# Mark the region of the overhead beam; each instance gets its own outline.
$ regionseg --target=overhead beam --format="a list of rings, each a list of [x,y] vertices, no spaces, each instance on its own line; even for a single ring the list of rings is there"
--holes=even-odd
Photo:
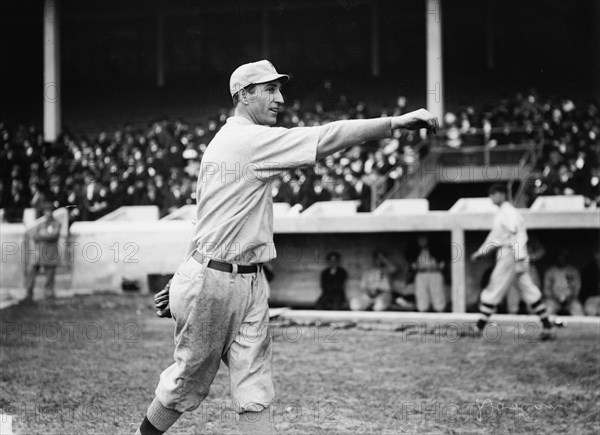
[[[165,47],[164,24],[164,4],[163,0],[157,0],[156,5],[156,85],[162,88],[165,84]]]
[[[441,123],[444,112],[444,92],[443,69],[442,44],[442,13],[441,0],[426,0],[426,40],[427,77],[426,79],[427,109],[435,115]]]
[[[380,48],[379,11],[379,0],[373,0],[371,7],[371,76],[376,77],[380,77]]]

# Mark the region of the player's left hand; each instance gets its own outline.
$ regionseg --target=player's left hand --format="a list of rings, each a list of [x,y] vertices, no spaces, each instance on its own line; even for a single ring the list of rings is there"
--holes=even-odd
[[[404,128],[411,130],[426,129],[430,132],[434,134],[436,133],[439,127],[439,122],[436,116],[435,117],[432,113],[425,109],[422,108],[408,113],[400,116],[403,117]]]
[[[170,287],[171,283],[171,279],[165,286],[164,289],[159,292],[154,296],[155,306],[157,309],[156,313],[158,317],[164,317],[171,318],[172,316],[170,309],[169,296]]]

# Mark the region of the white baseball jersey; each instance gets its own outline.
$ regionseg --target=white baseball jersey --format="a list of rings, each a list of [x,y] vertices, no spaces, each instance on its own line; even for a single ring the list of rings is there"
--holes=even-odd
[[[499,211],[494,218],[491,230],[485,241],[478,251],[485,253],[492,246],[498,248],[511,248],[515,254],[515,260],[523,260],[527,259],[528,255],[526,246],[528,238],[524,223],[524,219],[514,206],[506,201],[499,207]],[[498,256],[502,250],[498,249]]]
[[[249,264],[266,262],[276,257],[276,251],[273,242],[273,216],[271,178],[293,168],[315,164],[318,144],[331,143],[349,146],[391,136],[391,118],[337,121],[322,126],[287,128],[256,125],[244,117],[236,116],[230,118],[213,139],[207,148],[201,163],[196,199],[198,204],[193,242],[197,244],[199,252],[210,258],[230,263]]]

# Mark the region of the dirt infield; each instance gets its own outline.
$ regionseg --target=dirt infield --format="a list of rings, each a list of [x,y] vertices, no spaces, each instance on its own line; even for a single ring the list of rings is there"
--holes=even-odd
[[[278,394],[272,415],[280,433],[394,433],[463,434],[546,433],[591,434],[600,431],[600,332],[597,325],[573,325],[558,331],[557,341],[539,342],[535,324],[497,326],[480,339],[468,334],[457,334],[455,325],[441,323],[437,328],[388,329],[374,325],[300,325],[275,321],[269,331],[273,335],[276,390]],[[0,404],[3,414],[12,415],[13,433],[94,434],[133,434],[152,397],[160,372],[172,362],[172,321],[154,318],[150,297],[101,295],[70,298],[29,306],[14,306],[1,311],[1,361]],[[235,405],[230,402],[227,369],[221,368],[208,398],[198,410],[184,415],[169,434],[236,433]]]

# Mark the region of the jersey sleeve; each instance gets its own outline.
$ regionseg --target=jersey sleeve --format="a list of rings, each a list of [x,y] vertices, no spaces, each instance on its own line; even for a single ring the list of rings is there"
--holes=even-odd
[[[502,220],[500,214],[497,214],[494,218],[491,230],[483,243],[479,248],[477,252],[484,255],[488,253],[490,249],[495,249],[499,248],[502,244],[502,240],[501,238],[503,230],[502,227]]]
[[[520,215],[514,210],[508,210],[501,214],[502,216],[502,222],[505,229],[510,233],[514,235],[517,233],[521,223]]]
[[[253,127],[251,134],[254,136],[249,141],[251,148],[251,158],[252,168],[259,179],[269,179],[289,170],[303,166],[314,165],[316,161],[317,146],[319,139],[320,127],[297,127],[288,129],[280,127],[261,127]]]
[[[369,141],[383,139],[392,135],[391,122],[391,117],[378,118],[353,120],[343,120],[331,122],[323,125],[319,142],[319,147],[344,148],[363,143]]]

